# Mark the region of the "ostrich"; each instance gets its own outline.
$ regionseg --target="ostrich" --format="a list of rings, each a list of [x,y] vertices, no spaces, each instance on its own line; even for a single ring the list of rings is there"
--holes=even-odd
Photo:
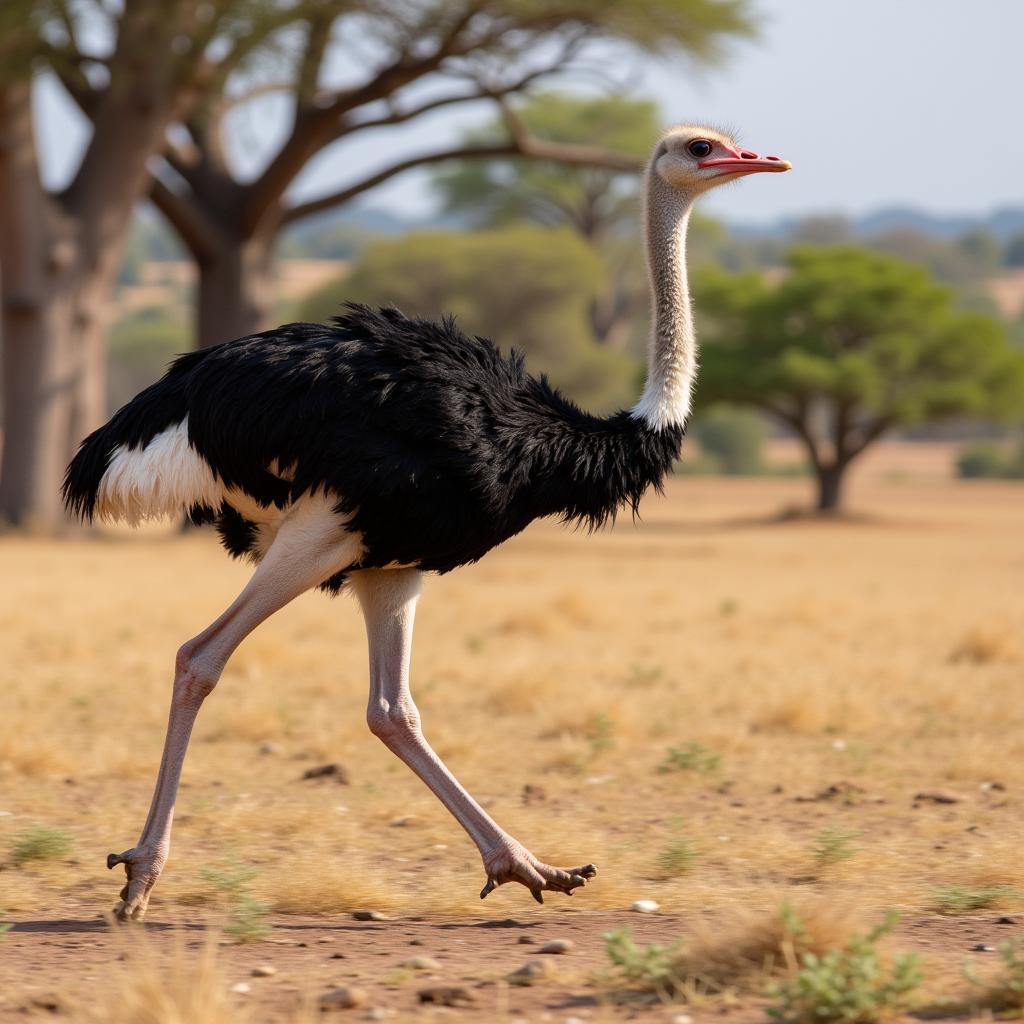
[[[172,819],[180,775],[195,718],[236,647],[262,622],[307,589],[351,590],[362,607],[369,644],[368,728],[433,791],[478,846],[487,878],[480,898],[506,882],[521,882],[539,903],[545,890],[570,894],[597,873],[593,863],[565,870],[545,864],[500,827],[467,792],[426,742],[408,682],[413,623],[422,575],[474,562],[541,516],[599,528],[660,484],[680,451],[697,363],[685,264],[685,233],[693,200],[714,187],[754,172],[788,170],[790,163],[739,148],[729,136],[701,125],[670,128],[654,148],[645,173],[645,229],[653,314],[647,382],[636,407],[602,419],[586,413],[524,369],[521,354],[502,355],[488,340],[464,336],[449,316],[436,322],[351,304],[328,324],[294,324],[180,356],[164,375],[85,439],[66,472],[63,492],[66,506],[81,518],[128,521],[187,514],[196,522],[214,522],[227,551],[258,562],[254,574],[230,608],[177,652],[168,728],[151,807],[137,846],[107,858],[108,869],[123,863],[128,877],[113,913],[121,920],[141,919],[169,853]]]

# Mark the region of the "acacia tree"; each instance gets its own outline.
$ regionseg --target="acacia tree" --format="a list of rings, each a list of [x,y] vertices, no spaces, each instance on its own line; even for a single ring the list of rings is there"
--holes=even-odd
[[[633,322],[649,301],[641,254],[636,239],[638,202],[637,175],[613,168],[511,158],[469,161],[435,174],[434,183],[446,211],[467,217],[473,225],[496,226],[523,219],[548,226],[568,225],[602,256],[607,266],[608,286],[590,301],[589,316],[592,333],[599,343],[615,349],[625,348]],[[534,95],[516,109],[532,136],[553,142],[578,144],[588,139],[635,158],[638,166],[660,129],[657,105],[649,100],[624,96],[578,96],[547,92]],[[466,145],[484,145],[501,139],[505,123],[498,118],[464,134]]]
[[[243,61],[276,26],[295,17],[296,5],[280,6],[261,0],[124,0],[120,5],[99,0],[5,0],[0,10],[0,276],[3,352],[3,454],[0,463],[0,520],[51,528],[59,519],[59,476],[73,444],[105,416],[105,301],[114,280],[133,207],[149,188],[149,159],[163,148],[169,127]],[[91,121],[92,133],[65,188],[48,191],[41,178],[31,105],[34,74],[47,69],[55,73]]]
[[[4,446],[0,472],[0,520],[53,526],[60,516],[57,494],[60,471],[73,444],[106,413],[104,302],[113,283],[134,204],[147,192],[176,229],[200,266],[199,336],[207,344],[264,326],[267,276],[274,240],[284,225],[349,200],[410,167],[466,155],[462,146],[413,155],[315,201],[289,206],[284,194],[308,161],[332,142],[378,127],[398,125],[442,107],[490,96],[499,100],[548,72],[568,67],[591,41],[621,39],[651,50],[683,46],[708,54],[723,35],[748,29],[743,0],[252,0],[3,0],[0,17],[0,286],[3,290],[4,388]],[[32,74],[40,68],[54,73],[91,124],[91,135],[68,186],[52,194],[41,183],[31,112]],[[227,111],[275,90],[293,97],[293,117],[285,141],[255,180],[242,180],[231,167],[222,130]],[[518,152],[554,156],[545,143],[535,143],[510,114],[508,139],[489,154]],[[338,48],[348,49],[347,86],[326,87],[326,57]],[[622,163],[623,158],[584,146],[558,158]]]
[[[151,198],[183,240],[199,267],[198,336],[201,347],[267,327],[274,248],[281,230],[307,217],[342,205],[408,170],[449,161],[513,156],[636,171],[635,157],[577,139],[570,145],[535,136],[505,101],[544,77],[576,70],[598,44],[624,43],[649,52],[684,51],[701,58],[713,58],[723,37],[751,31],[744,0],[473,0],[372,0],[352,5],[323,0],[307,17],[281,34],[280,58],[271,72],[226,83],[222,92],[210,94],[183,123],[184,135],[164,151],[164,167],[153,180]],[[371,131],[408,123],[436,111],[489,99],[501,105],[503,130],[488,140],[463,142],[402,156],[324,196],[303,202],[291,202],[288,191],[310,160],[329,146],[366,140]],[[272,92],[285,93],[291,105],[290,124],[283,141],[254,180],[242,180],[225,143],[225,116],[240,105]],[[328,85],[332,64],[344,63],[348,85]],[[373,40],[372,57],[351,44],[355,38]]]
[[[792,430],[803,443],[818,481],[818,510],[829,513],[840,507],[844,474],[857,457],[891,428],[964,416],[1000,417],[1024,412],[1024,351],[1009,344],[1001,324],[989,316],[956,308],[953,291],[937,283],[918,265],[855,247],[801,247],[790,253],[788,274],[774,286],[756,274],[733,275],[705,271],[695,289],[696,308],[701,311],[702,367],[699,394],[703,403],[724,400],[754,406]]]

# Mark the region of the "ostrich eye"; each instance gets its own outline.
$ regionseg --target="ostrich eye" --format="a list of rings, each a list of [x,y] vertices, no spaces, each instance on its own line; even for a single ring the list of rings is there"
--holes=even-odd
[[[693,157],[702,158],[706,157],[712,152],[713,146],[709,141],[700,139],[689,142],[687,149]]]

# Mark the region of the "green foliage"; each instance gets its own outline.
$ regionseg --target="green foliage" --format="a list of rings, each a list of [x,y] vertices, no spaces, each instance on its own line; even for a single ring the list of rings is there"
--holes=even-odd
[[[837,863],[850,858],[855,855],[856,849],[853,843],[859,837],[859,833],[834,826],[827,826],[815,838],[812,849],[815,860],[821,865]]]
[[[1000,973],[991,979],[979,980],[970,968],[965,966],[964,973],[971,984],[980,989],[982,994],[981,1002],[986,1009],[1006,1016],[1020,1016],[1024,1008],[1024,938],[1019,937],[1001,944],[998,950],[1001,966]]]
[[[10,931],[13,926],[12,923],[2,920],[6,915],[6,911],[4,908],[0,908],[0,940]]]
[[[606,952],[621,978],[628,982],[655,989],[663,994],[670,992],[673,987],[676,959],[683,943],[677,943],[667,947],[657,944],[637,946],[629,929],[620,929],[603,934]]]
[[[798,247],[789,254],[789,273],[774,285],[755,274],[732,275],[706,270],[700,274],[694,292],[702,321],[702,372],[699,396],[704,403],[725,400],[765,410],[802,436],[822,483],[821,508],[838,501],[838,487],[829,495],[826,476],[837,480],[852,459],[890,428],[963,416],[1010,417],[1024,413],[1024,353],[1010,345],[999,322],[984,314],[957,309],[952,291],[936,283],[921,267],[855,247]]]
[[[669,748],[664,761],[658,768],[659,773],[682,772],[696,772],[702,774],[713,774],[720,770],[722,761],[721,755],[696,741],[691,741],[681,746]]]
[[[940,913],[951,916],[970,913],[977,910],[988,908],[1014,898],[1019,898],[1020,893],[1012,887],[1007,885],[963,886],[958,885],[941,888],[936,894],[934,902],[935,909]]]
[[[763,429],[760,417],[752,411],[721,405],[716,405],[699,415],[694,421],[692,431],[699,443],[703,454],[714,459],[719,472],[729,475],[751,475],[759,473],[762,468],[761,450],[763,439]]]
[[[1016,268],[1024,267],[1024,232],[1020,232],[1013,236],[1007,244],[1004,255],[1004,262],[1007,267]]]
[[[679,877],[688,873],[697,865],[697,852],[691,840],[677,828],[668,845],[659,852],[656,861],[656,870],[659,877],[667,879]]]
[[[226,904],[230,914],[230,922],[224,930],[239,943],[248,943],[261,941],[268,936],[272,928],[266,920],[270,905],[257,900],[247,885],[258,875],[255,870],[237,864],[222,870],[204,869],[200,877],[209,884]]]
[[[348,299],[383,305],[394,304],[410,315],[437,316],[447,311],[455,314],[466,333],[488,336],[504,348],[517,347],[525,352],[532,372],[545,372],[572,397],[592,407],[605,410],[628,403],[634,396],[634,363],[624,355],[594,346],[587,324],[587,306],[602,287],[603,269],[595,253],[569,231],[522,226],[469,234],[417,233],[399,239],[378,241],[365,250],[350,276],[314,292],[299,312],[305,319],[322,320],[338,312],[340,302]]]
[[[8,865],[17,869],[28,862],[59,859],[67,856],[72,848],[72,841],[68,833],[58,827],[38,826],[15,834],[8,858]]]
[[[886,964],[877,945],[879,940],[893,929],[899,916],[891,911],[883,922],[866,934],[852,936],[843,947],[831,949],[821,955],[805,952],[800,956],[800,967],[795,975],[773,986],[770,994],[780,1002],[767,1009],[770,1019],[788,1024],[830,1024],[870,1024],[905,1008],[910,994],[920,983],[923,977],[915,955],[899,954]]]
[[[1005,446],[990,440],[978,440],[965,445],[958,456],[956,466],[958,476],[965,479],[983,478],[1024,479],[1024,442],[1015,453],[1008,453]]]

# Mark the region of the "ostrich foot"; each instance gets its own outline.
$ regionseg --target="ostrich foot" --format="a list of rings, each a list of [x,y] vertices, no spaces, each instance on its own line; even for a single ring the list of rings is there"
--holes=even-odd
[[[483,857],[487,880],[479,898],[484,899],[498,886],[511,881],[519,882],[528,888],[538,903],[543,903],[542,891],[556,891],[571,896],[574,888],[585,886],[587,879],[595,876],[597,872],[596,865],[588,864],[577,868],[563,869],[550,866],[538,860],[522,845],[514,841]]]
[[[140,846],[118,854],[109,854],[106,861],[108,869],[112,869],[119,864],[124,864],[128,880],[119,894],[119,901],[112,910],[116,919],[123,922],[142,920],[146,911],[150,894],[162,870],[165,858],[153,850]]]

